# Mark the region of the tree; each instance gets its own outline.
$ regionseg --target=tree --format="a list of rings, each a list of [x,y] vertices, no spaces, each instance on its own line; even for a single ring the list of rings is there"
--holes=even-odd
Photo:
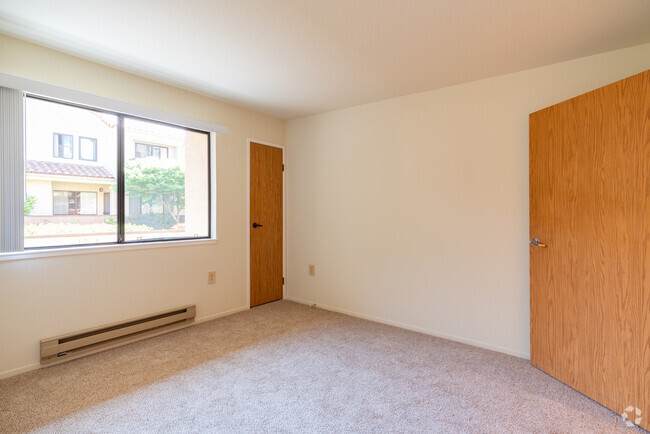
[[[25,199],[24,204],[24,215],[29,215],[33,209],[35,205],[36,201],[36,197],[28,194]]]
[[[178,167],[143,167],[140,163],[132,166],[127,166],[125,170],[125,190],[126,194],[140,197],[143,203],[153,204],[157,200],[161,200],[163,207],[163,212],[173,217],[175,222],[179,223],[180,212],[184,209],[185,203],[185,173]]]

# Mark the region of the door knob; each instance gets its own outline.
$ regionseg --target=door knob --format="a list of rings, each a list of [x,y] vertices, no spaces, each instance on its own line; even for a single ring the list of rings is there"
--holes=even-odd
[[[264,226],[255,222],[252,225],[253,228],[263,227]]]
[[[537,238],[533,238],[530,242],[530,244],[539,247],[547,247],[547,244],[541,243],[539,239]]]

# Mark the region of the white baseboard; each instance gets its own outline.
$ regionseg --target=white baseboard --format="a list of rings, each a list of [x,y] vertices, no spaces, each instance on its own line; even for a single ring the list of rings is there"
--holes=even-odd
[[[222,317],[245,311],[250,309],[250,307],[246,306],[245,306],[237,308],[228,311],[210,315],[196,319],[195,320],[194,324],[202,323]]]
[[[40,363],[34,363],[25,366],[13,369],[0,373],[0,380],[15,376],[23,373],[38,369],[41,367]]]
[[[449,334],[437,331],[393,321],[380,318],[336,307],[324,305],[305,300],[298,298],[288,296],[283,299],[295,302],[308,305],[316,304],[316,307],[331,311],[340,313],[368,320],[401,328],[453,341],[458,342],[477,347],[507,354],[518,357],[523,359],[530,360],[530,354],[491,344]]]
[[[251,309],[247,306],[243,306],[238,308],[227,311],[203,317],[197,319],[192,323],[188,325],[188,327],[222,317],[227,316],[244,311]],[[43,366],[37,362],[21,367],[2,372],[0,372],[0,380],[15,376],[20,374],[41,368]]]

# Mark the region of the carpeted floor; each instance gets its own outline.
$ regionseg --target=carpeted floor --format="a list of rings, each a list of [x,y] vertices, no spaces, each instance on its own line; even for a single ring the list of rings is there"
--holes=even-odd
[[[281,301],[137,343],[0,381],[0,431],[75,432],[208,432],[334,432],[429,432],[452,431],[473,432],[554,431],[643,432],[636,428],[627,428],[621,417],[532,367],[526,360],[290,302]]]

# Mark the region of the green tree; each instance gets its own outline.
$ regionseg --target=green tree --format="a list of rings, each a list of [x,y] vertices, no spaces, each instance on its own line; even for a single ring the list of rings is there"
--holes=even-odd
[[[127,195],[140,196],[142,203],[152,204],[159,199],[162,203],[164,213],[172,216],[175,222],[178,223],[181,210],[185,207],[185,173],[178,167],[165,168],[161,167],[143,167],[139,164],[127,166],[125,170],[125,191]]]
[[[24,203],[24,215],[29,215],[32,211],[35,205],[36,201],[36,197],[31,195],[26,195],[26,197]]]

